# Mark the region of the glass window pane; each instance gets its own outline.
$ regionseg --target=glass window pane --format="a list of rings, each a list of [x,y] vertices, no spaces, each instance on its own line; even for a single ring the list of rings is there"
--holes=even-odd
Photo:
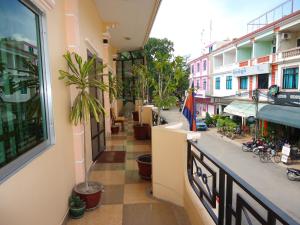
[[[248,83],[248,77],[240,77],[240,89],[247,89]]]
[[[42,94],[42,70],[40,50],[39,16],[18,0],[2,0],[0,3],[0,95],[0,167],[4,166],[24,153],[41,143],[47,139],[47,129],[46,124],[44,100]]]
[[[286,89],[297,89],[298,87],[298,74],[299,68],[297,67],[295,68],[287,68],[283,70],[283,88]]]

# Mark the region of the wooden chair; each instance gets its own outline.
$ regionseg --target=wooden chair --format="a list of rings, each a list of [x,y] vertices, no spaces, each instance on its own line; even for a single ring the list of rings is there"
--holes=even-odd
[[[122,131],[124,131],[124,126],[125,118],[123,117],[116,117],[116,116],[113,109],[111,107],[110,112],[111,116],[112,124],[120,123],[121,125]]]

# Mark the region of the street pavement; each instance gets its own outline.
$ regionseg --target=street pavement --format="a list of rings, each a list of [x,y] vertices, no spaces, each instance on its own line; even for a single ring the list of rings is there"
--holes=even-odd
[[[215,128],[208,131],[203,131],[197,145],[201,148],[201,147],[218,159],[252,186],[259,192],[276,205],[300,223],[300,182],[293,182],[288,180],[286,176],[286,168],[281,164],[276,164],[271,162],[267,163],[260,163],[259,157],[250,152],[242,152],[240,144],[220,135],[216,133],[216,129]]]

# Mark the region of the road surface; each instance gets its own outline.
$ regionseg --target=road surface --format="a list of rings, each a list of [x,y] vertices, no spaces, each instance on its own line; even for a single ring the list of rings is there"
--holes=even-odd
[[[300,182],[293,182],[288,180],[286,176],[286,169],[284,166],[273,163],[260,163],[259,157],[249,152],[243,152],[238,144],[233,142],[226,138],[222,137],[213,130],[201,132],[201,138],[198,142],[198,145],[203,147],[242,178],[254,187],[258,191],[262,193],[267,198],[276,205],[300,223]]]

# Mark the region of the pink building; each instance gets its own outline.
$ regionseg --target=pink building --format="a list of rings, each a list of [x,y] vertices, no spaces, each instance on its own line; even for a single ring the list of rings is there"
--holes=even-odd
[[[210,92],[210,87],[209,66],[209,54],[205,54],[189,62],[190,68],[191,68],[190,81],[194,83],[194,85],[196,96],[196,107],[197,115],[200,117],[205,117],[207,111],[211,115],[215,113],[215,108],[213,103],[211,103]]]

